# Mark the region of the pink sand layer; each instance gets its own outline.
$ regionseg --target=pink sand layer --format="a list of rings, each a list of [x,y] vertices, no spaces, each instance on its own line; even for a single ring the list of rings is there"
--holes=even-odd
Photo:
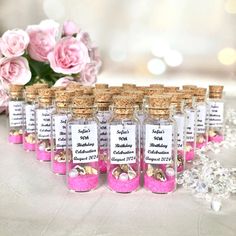
[[[153,179],[155,178],[150,177],[145,174],[144,177],[144,187],[154,193],[167,193],[172,192],[174,191],[176,187],[176,183],[175,178],[168,179],[167,181],[163,182]]]
[[[202,149],[200,148],[206,147],[207,143],[206,141],[202,143],[198,143],[197,141],[196,146],[197,149]]]
[[[35,151],[35,144],[31,144],[26,142],[25,140],[23,143],[23,146],[24,150],[29,151]]]
[[[217,136],[209,137],[208,136],[208,140],[209,142],[220,143],[224,140],[224,137],[220,135],[215,135]]]
[[[57,174],[65,175],[66,173],[66,162],[62,162],[52,161],[52,171]]]
[[[186,156],[186,161],[190,162],[191,161],[194,159],[194,151],[192,150],[188,152],[186,152],[185,158]]]
[[[106,161],[102,160],[101,161],[101,156],[106,155],[108,155],[107,152],[108,154],[108,150],[106,149],[99,149],[99,160],[98,162],[100,173],[105,174],[103,173],[107,173],[107,165]]]
[[[23,135],[9,135],[8,139],[9,143],[18,144],[22,144],[23,140]]]
[[[99,160],[98,165],[99,163],[99,167],[100,173],[104,174],[107,173],[107,163],[103,160]]]
[[[135,191],[139,187],[140,181],[140,176],[136,176],[134,179],[130,180],[124,181],[114,178],[111,172],[108,175],[108,185],[110,189],[116,192],[121,193],[127,193]]]
[[[51,152],[41,151],[37,148],[37,145],[36,148],[36,156],[37,160],[44,161],[51,161]]]
[[[96,188],[98,185],[99,180],[98,175],[85,175],[83,176],[79,176],[72,178],[68,176],[67,177],[67,184],[69,189],[72,190],[80,192],[84,192],[89,191]]]

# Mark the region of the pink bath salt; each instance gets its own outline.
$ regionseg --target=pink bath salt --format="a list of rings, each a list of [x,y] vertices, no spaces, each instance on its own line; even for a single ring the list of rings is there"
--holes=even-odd
[[[27,143],[24,139],[23,146],[24,150],[29,151],[35,151],[35,144]]]
[[[23,142],[23,135],[21,134],[17,135],[9,135],[8,139],[9,143],[16,144],[22,144]]]
[[[117,179],[113,176],[111,172],[108,175],[108,185],[110,189],[116,192],[121,193],[127,193],[132,192],[138,189],[138,188],[140,184],[140,177],[138,174],[134,179],[130,180],[121,180]]]
[[[198,143],[197,141],[196,146],[197,149],[202,149],[200,148],[206,147],[207,143],[205,140],[203,143]]]
[[[103,160],[99,160],[98,165],[99,163],[99,169],[101,174],[105,174],[107,171],[107,163]]]
[[[152,177],[149,177],[149,176],[145,174],[144,177],[144,187],[154,193],[166,193],[173,192],[175,190],[176,186],[176,182],[175,177],[167,178],[167,180],[163,182],[157,180]]]
[[[53,162],[52,160],[52,171],[56,174],[65,175],[66,173],[66,162],[58,162],[54,160]]]
[[[187,162],[191,162],[194,158],[194,151],[192,150],[188,152],[186,152],[185,157]]]
[[[209,135],[208,140],[209,142],[220,143],[224,140],[224,137],[221,135],[218,135],[211,137]]]
[[[39,150],[36,144],[36,156],[37,160],[44,161],[51,161],[51,152],[43,151]]]
[[[177,172],[179,173],[184,171],[184,167],[185,166],[181,165],[177,167]]]
[[[71,177],[67,176],[67,184],[69,189],[72,190],[80,192],[84,192],[89,191],[93,189],[97,188],[99,181],[98,175],[97,175],[91,174],[93,175],[80,175],[76,177]]]

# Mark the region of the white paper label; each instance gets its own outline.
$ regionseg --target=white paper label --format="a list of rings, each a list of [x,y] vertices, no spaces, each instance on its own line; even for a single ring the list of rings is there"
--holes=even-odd
[[[10,127],[15,127],[24,125],[23,124],[23,101],[9,101],[9,123]]]
[[[197,125],[196,123],[197,128],[196,132],[199,134],[201,133],[205,133],[206,131],[206,105],[201,104],[203,105],[198,105],[197,108]]]
[[[187,116],[186,121],[186,141],[188,142],[192,142],[194,141],[195,129],[195,113],[196,112],[187,110],[186,112]]]
[[[110,158],[111,164],[124,164],[135,163],[136,161],[136,125],[111,125],[110,128]]]
[[[35,105],[33,104],[26,104],[25,107],[25,119],[26,131],[29,133],[35,132]]]
[[[66,125],[68,118],[68,116],[64,114],[62,115],[55,115],[53,119],[54,119],[54,127],[55,141],[55,145],[56,149],[66,148]]]
[[[51,136],[51,117],[52,109],[50,108],[48,109],[37,109],[36,112],[36,121],[37,131],[37,135],[39,139],[49,139]]]
[[[97,125],[95,124],[84,125],[72,124],[71,127],[72,147],[73,163],[85,163],[94,162],[98,161],[98,142]]]
[[[174,118],[176,122],[177,130],[177,146],[178,150],[182,150],[183,148],[184,137],[184,133],[185,117],[182,115],[183,116],[179,115],[175,115]]]
[[[211,101],[213,102],[208,102],[209,108],[209,126],[212,127],[222,127],[223,125],[224,107],[224,103],[222,102],[215,102]]]
[[[172,151],[173,129],[171,125],[151,125],[147,124],[145,127],[145,163],[154,164],[170,164],[172,160]]]
[[[108,120],[110,119],[111,115],[111,113],[104,112],[106,113],[98,113],[97,117],[100,123],[100,131],[99,135],[100,137],[100,141],[99,145],[101,149],[106,149],[108,146]]]

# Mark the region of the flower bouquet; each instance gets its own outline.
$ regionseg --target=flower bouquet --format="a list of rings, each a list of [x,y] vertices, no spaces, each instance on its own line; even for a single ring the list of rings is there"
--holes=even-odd
[[[4,33],[0,39],[0,113],[5,110],[8,102],[8,90],[10,84],[30,85],[36,83],[46,82],[50,85],[61,86],[65,85],[71,81],[76,81],[81,84],[86,85],[90,85],[96,82],[97,75],[101,66],[101,60],[98,52],[98,48],[93,44],[88,33],[80,30],[74,22],[70,21],[65,21],[60,34],[60,25],[52,20],[45,20],[36,25],[29,25],[26,30],[18,29],[9,30]]]

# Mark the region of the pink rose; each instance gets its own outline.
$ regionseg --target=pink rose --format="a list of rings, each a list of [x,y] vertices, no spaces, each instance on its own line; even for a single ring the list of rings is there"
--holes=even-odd
[[[80,77],[77,80],[83,85],[91,85],[95,83],[97,79],[97,69],[95,63],[88,63],[90,64],[86,64],[85,68],[81,73]]]
[[[62,35],[67,36],[73,36],[73,35],[78,33],[79,31],[79,29],[76,24],[72,21],[65,21],[63,25],[63,28]]]
[[[74,78],[69,76],[65,76],[67,77],[63,77],[57,80],[53,86],[54,87],[60,87],[61,86],[66,87],[70,82],[74,80]]]
[[[77,36],[78,39],[85,44],[88,49],[90,49],[92,46],[92,44],[90,36],[87,32],[82,31],[81,30]]]
[[[69,74],[76,74],[80,72],[84,69],[86,64],[90,62],[90,60],[87,47],[80,41],[77,39],[71,36],[67,36],[58,41],[53,51],[49,53],[48,58],[51,67],[54,71],[58,73]]]
[[[1,51],[4,56],[9,58],[16,57],[23,55],[29,43],[29,38],[28,34],[24,31],[20,29],[15,29],[13,30],[9,30],[4,33],[0,41],[0,47]]]
[[[18,57],[16,58],[1,58],[0,61],[0,79],[2,83],[5,87],[8,87],[9,84],[19,84],[23,85],[30,81],[31,77],[31,74],[28,62],[24,57]]]
[[[8,104],[9,97],[6,90],[4,89],[2,85],[0,85],[0,113],[4,112],[7,108]]]
[[[102,60],[101,60],[99,52],[97,47],[92,47],[89,52],[89,53],[92,63],[93,61],[96,65],[97,71],[98,73],[102,65]]]
[[[35,60],[43,62],[47,62],[48,61],[47,57],[50,51],[51,52],[52,51],[56,43],[56,38],[58,34],[59,28],[59,24],[56,22],[52,20],[44,20],[38,25],[32,25],[28,26],[26,30],[28,33],[30,38],[30,42],[28,47],[28,51],[31,58]]]

